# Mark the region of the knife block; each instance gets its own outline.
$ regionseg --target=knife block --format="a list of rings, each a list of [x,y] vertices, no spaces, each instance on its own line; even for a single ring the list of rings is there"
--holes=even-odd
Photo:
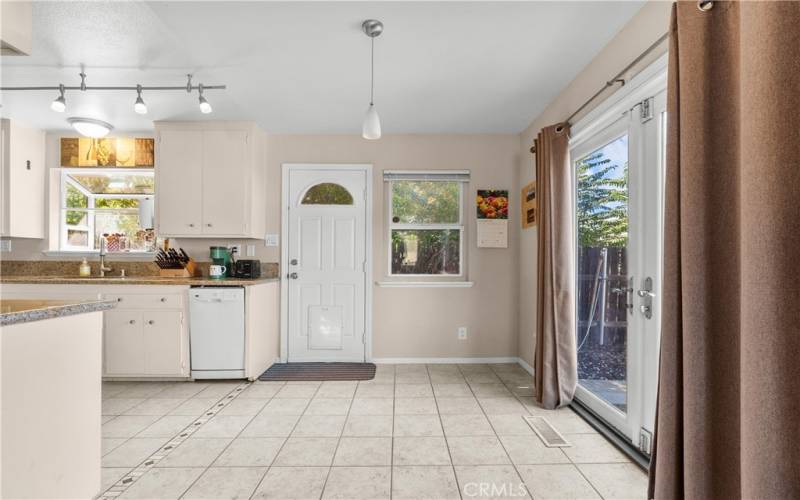
[[[194,260],[190,259],[186,264],[184,268],[180,269],[159,269],[159,275],[163,277],[175,277],[179,278],[181,277],[185,278],[199,276],[199,270],[198,266]]]

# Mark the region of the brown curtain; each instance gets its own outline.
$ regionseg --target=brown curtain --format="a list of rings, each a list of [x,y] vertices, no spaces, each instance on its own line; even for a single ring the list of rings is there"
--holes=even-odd
[[[669,68],[665,240],[661,356],[656,445],[650,473],[650,497],[661,499],[800,498],[800,388],[800,2],[727,2],[717,1],[709,12],[699,11],[697,2],[680,2],[673,8]]]
[[[535,392],[537,400],[547,408],[554,408],[571,403],[577,380],[577,362],[575,328],[575,295],[574,199],[568,150],[568,126],[554,125],[541,130],[536,141],[536,174],[540,215],[538,234],[538,297],[535,366]]]

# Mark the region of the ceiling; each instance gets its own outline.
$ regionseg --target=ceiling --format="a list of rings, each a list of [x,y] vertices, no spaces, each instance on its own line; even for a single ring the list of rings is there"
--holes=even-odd
[[[64,130],[68,116],[86,116],[108,121],[121,131],[152,131],[152,120],[252,120],[271,133],[358,133],[369,101],[369,39],[359,30],[362,20],[373,17],[384,22],[385,32],[375,41],[375,104],[380,114],[384,133],[516,133],[525,128],[642,6],[641,2],[208,2],[33,2],[33,54],[26,57],[2,57],[2,86],[78,85],[80,66],[85,65],[88,85],[185,85],[187,72],[195,74],[194,83],[227,84],[227,90],[206,91],[215,113],[202,116],[197,105],[197,95],[180,91],[143,93],[150,112],[144,116],[133,113],[134,92],[67,92],[67,112],[56,114],[48,105],[57,92],[2,92],[2,115],[50,130]]]

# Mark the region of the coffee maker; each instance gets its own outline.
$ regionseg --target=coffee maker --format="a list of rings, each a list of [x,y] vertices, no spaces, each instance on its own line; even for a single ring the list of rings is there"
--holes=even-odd
[[[235,274],[235,262],[233,252],[228,247],[222,246],[210,246],[210,256],[213,264],[223,266],[226,268],[225,277],[233,277]]]

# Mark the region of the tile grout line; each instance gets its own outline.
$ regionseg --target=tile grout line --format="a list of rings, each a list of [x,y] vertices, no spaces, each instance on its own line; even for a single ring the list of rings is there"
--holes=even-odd
[[[274,457],[267,468],[264,474],[255,487],[249,498],[253,499],[259,488],[266,478],[266,476],[273,467],[275,462],[288,441],[297,427],[300,421],[310,405],[312,400],[319,390],[320,384],[308,400],[308,402],[303,409],[292,428],[286,436],[282,444],[276,452]],[[288,386],[288,382],[283,384],[282,388]],[[273,400],[280,390],[271,398]],[[291,398],[277,398],[280,399],[293,399]]]
[[[360,381],[356,384],[356,388],[353,394],[353,398],[350,401],[346,415],[335,446],[333,455],[331,458],[331,462],[324,480],[322,488],[320,491],[320,499],[323,497],[331,471],[335,463],[336,456],[343,437],[344,427],[346,426],[355,397]],[[319,386],[312,399],[315,397],[324,382],[322,381]]]
[[[442,434],[448,454],[452,471],[459,497],[463,500],[463,496],[461,490],[451,452],[444,427],[441,414],[439,410],[439,404],[436,398],[432,380],[431,381],[429,365],[425,364],[425,371],[428,377],[428,382],[431,388],[431,392],[433,393],[437,416],[442,430]],[[456,364],[456,368],[463,378],[464,376],[459,366]]]
[[[193,481],[187,487],[178,497],[179,499],[184,497],[191,489],[203,476],[223,454],[238,438],[247,426],[253,421],[263,408],[256,412],[241,429],[221,451],[216,456],[209,465],[204,468],[202,473]],[[265,406],[276,396],[274,395],[267,399]],[[218,414],[208,420],[209,422],[218,416]],[[254,385],[254,382],[250,382],[250,386]],[[238,394],[241,394],[245,391],[242,391]]]
[[[117,498],[133,485],[136,481],[179,446],[189,437],[238,396],[246,388],[253,382],[245,381],[221,398],[217,402],[195,419],[192,423],[170,439],[157,450],[128,472],[110,487],[95,498],[98,500],[108,500]]]

